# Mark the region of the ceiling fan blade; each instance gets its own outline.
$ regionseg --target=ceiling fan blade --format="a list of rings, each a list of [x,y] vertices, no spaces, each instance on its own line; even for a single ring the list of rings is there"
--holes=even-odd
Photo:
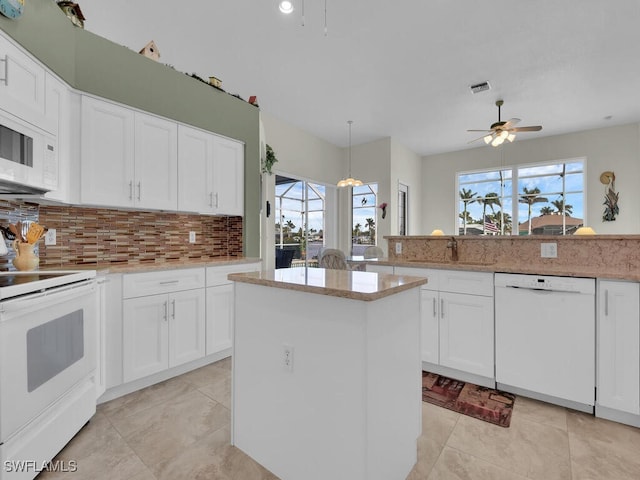
[[[529,132],[538,131],[542,130],[542,126],[526,126],[524,127],[517,127],[509,129],[509,131],[514,132]]]
[[[469,144],[477,141],[478,140],[483,139],[487,136],[486,134],[474,139],[466,143]]]
[[[521,121],[520,119],[516,118],[511,118],[501,127],[504,129],[509,129]]]
[[[467,130],[467,132],[487,132],[489,133],[494,131],[492,130],[487,130],[484,129],[480,130]]]

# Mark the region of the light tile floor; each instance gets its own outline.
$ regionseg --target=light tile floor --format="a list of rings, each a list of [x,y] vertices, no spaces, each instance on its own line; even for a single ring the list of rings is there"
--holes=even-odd
[[[275,476],[230,444],[230,393],[231,361],[226,359],[162,383],[100,405],[94,418],[60,453],[55,459],[78,462],[76,473],[43,472],[37,480],[74,479],[113,480],[278,480]],[[428,404],[423,403],[423,433],[418,442],[418,461],[407,480],[640,480],[640,430],[518,396],[510,428],[503,428]]]

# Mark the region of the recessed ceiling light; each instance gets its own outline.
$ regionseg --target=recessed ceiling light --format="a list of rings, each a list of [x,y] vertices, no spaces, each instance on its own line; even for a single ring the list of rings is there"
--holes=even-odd
[[[614,117],[612,115],[608,115],[604,117],[604,120],[610,120]]]
[[[287,14],[288,14],[292,13],[294,9],[292,1],[284,0],[279,3],[279,9],[282,13]]]

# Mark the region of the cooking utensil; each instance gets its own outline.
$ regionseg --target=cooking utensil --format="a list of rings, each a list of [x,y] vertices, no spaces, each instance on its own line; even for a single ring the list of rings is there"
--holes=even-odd
[[[8,227],[10,231],[14,236],[14,238],[19,240],[20,238],[20,234],[19,236],[18,230],[15,224],[9,224],[9,227]]]
[[[17,233],[17,237],[20,242],[25,242],[25,238],[23,232],[23,222],[19,221],[16,223]]]
[[[45,232],[45,228],[37,223],[34,222],[29,225],[26,235],[26,239],[27,243],[33,244],[37,242]]]

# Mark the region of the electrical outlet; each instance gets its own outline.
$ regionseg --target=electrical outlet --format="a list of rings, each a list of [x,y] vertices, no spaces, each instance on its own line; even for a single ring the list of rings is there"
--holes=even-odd
[[[196,232],[194,231],[190,231],[189,234],[189,243],[193,244],[196,243]]]
[[[395,245],[395,253],[399,255],[402,254],[402,243],[400,242],[396,242]]]
[[[283,367],[285,371],[292,372],[293,370],[293,357],[294,351],[293,346],[285,344],[283,346],[283,355],[282,357]]]
[[[557,243],[553,242],[555,243],[541,243],[541,257],[544,258],[557,258]]]
[[[55,246],[57,242],[57,240],[56,229],[50,229],[52,228],[48,229],[45,235],[45,246]]]

